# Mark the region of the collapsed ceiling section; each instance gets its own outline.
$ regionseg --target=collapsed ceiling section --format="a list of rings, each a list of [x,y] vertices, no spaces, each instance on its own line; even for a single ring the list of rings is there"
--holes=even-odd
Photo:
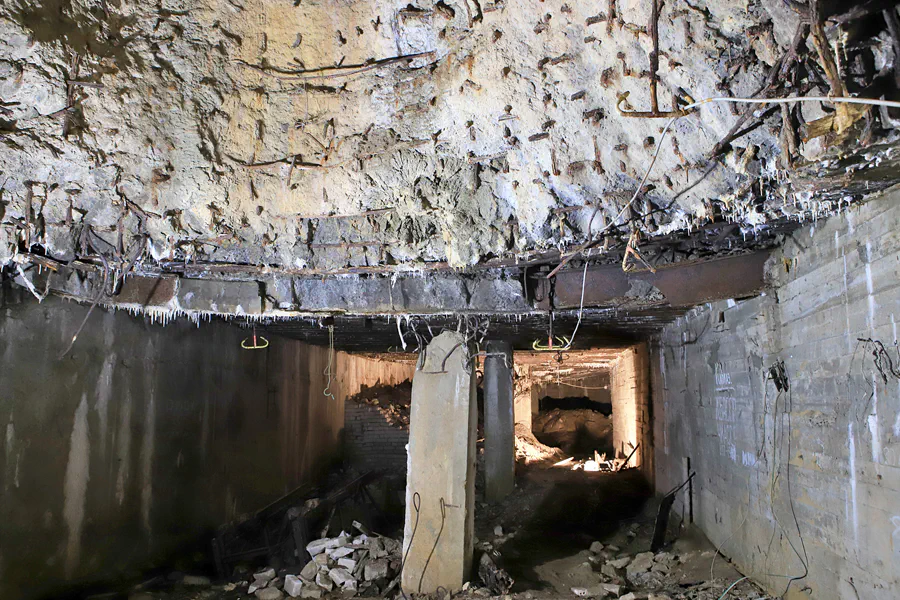
[[[306,310],[296,291],[322,275],[381,276],[399,273],[498,267],[488,280],[514,286],[527,305],[529,288],[522,264],[548,271],[570,256],[592,254],[594,261],[651,268],[770,246],[800,221],[829,213],[897,181],[894,109],[816,102],[788,105],[708,104],[684,113],[684,105],[711,97],[841,96],[892,97],[897,94],[897,13],[890,3],[866,2],[849,10],[825,2],[688,0],[654,6],[653,1],[610,0],[606,3],[448,0],[414,2],[270,0],[25,0],[0,5],[0,186],[0,264],[75,269],[61,293],[105,302],[120,292],[126,274],[244,282],[259,299],[259,310],[207,301],[197,311],[252,314]],[[210,291],[200,284],[191,287],[191,299]],[[663,139],[667,118],[682,115]],[[638,187],[658,154],[645,186]]]

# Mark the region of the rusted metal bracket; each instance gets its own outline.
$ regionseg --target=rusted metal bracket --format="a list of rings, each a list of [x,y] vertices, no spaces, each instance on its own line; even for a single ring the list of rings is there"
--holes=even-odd
[[[636,118],[669,118],[685,116],[688,112],[675,108],[670,111],[660,111],[657,94],[659,61],[659,31],[658,26],[660,10],[663,4],[662,0],[653,0],[649,28],[653,49],[649,55],[650,69],[649,73],[650,81],[650,97],[651,111],[631,111],[623,110],[621,105],[627,98],[628,92],[619,95],[616,107],[621,116]]]
[[[667,111],[652,110],[650,111],[634,111],[624,110],[621,105],[627,98],[630,92],[624,92],[618,96],[616,107],[620,115],[624,117],[639,118],[670,118],[686,116],[691,111],[686,111],[678,109]],[[651,100],[655,100],[655,93],[651,95]],[[655,102],[650,103],[655,105]]]

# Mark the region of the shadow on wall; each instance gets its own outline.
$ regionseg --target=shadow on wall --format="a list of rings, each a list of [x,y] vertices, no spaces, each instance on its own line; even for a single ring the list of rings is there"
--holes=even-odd
[[[95,310],[71,351],[63,360],[58,359],[88,309],[50,296],[40,305],[18,287],[0,289],[0,422],[6,434],[0,448],[0,598],[11,600],[62,596],[62,592],[98,583],[137,578],[152,568],[171,564],[172,555],[194,549],[206,552],[209,530],[239,515],[259,508],[322,471],[338,448],[343,421],[343,393],[386,369],[379,362],[338,354],[335,361],[342,378],[331,386],[336,398],[323,396],[328,350],[274,337],[268,350],[246,351],[239,347],[247,332],[222,322],[195,324],[177,320],[165,327],[126,314]]]

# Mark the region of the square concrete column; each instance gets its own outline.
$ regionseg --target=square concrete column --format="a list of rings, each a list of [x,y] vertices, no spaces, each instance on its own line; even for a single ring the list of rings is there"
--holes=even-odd
[[[514,423],[524,425],[529,432],[532,431],[532,383],[530,377],[530,369],[526,366],[514,366]]]
[[[474,492],[477,407],[474,367],[462,334],[445,331],[430,341],[413,377],[404,540],[403,548],[406,558],[400,583],[406,593],[433,593],[441,586],[452,592],[460,590],[471,570],[474,538]]]
[[[500,501],[514,489],[515,453],[513,389],[513,353],[509,343],[501,341],[488,341],[486,345],[486,356],[484,360],[484,426],[485,442],[484,447],[486,500],[490,502]]]

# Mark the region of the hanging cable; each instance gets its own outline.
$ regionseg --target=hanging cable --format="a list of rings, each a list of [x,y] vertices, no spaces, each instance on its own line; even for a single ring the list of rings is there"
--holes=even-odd
[[[419,522],[421,499],[419,492],[414,492],[412,500],[413,500],[413,506],[415,514],[415,520],[414,525],[407,548],[402,561],[400,569],[401,573],[407,561],[408,556],[415,538]]]

